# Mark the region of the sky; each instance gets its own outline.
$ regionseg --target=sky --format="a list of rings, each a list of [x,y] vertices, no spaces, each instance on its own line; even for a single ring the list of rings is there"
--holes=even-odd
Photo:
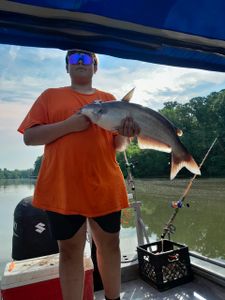
[[[28,112],[31,106],[40,94],[46,89],[52,87],[57,87],[70,85],[70,79],[65,69],[65,51],[54,49],[49,49],[24,47],[0,44],[0,169],[6,168],[10,170],[18,169],[23,170],[35,167],[34,163],[38,156],[43,154],[43,146],[24,146],[22,134],[16,130]],[[225,86],[225,74],[223,73],[165,66],[147,63],[139,61],[122,59],[110,56],[103,55],[99,55],[99,68],[93,79],[93,86],[99,89],[112,93],[119,100],[131,89],[135,87],[135,91],[132,101],[149,107],[155,110],[162,108],[164,103],[168,101],[176,101],[180,103],[184,103],[195,97],[209,95],[211,92],[223,90]]]

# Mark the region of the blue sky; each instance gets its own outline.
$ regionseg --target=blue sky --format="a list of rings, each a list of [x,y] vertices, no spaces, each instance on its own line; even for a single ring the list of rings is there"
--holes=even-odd
[[[32,168],[37,157],[43,153],[43,147],[39,146],[33,147],[24,146],[21,134],[17,132],[17,128],[22,121],[32,104],[43,90],[50,87],[56,87],[69,85],[70,81],[65,69],[65,52],[60,50],[54,49],[31,48],[6,45],[0,45],[0,147],[0,169],[6,168],[10,170]],[[156,110],[162,107],[164,102],[169,101],[175,101],[184,103],[197,96],[206,96],[214,91],[219,91],[225,87],[225,74],[221,73],[157,65],[138,61],[121,59],[109,56],[99,55],[99,69],[93,80],[93,86],[100,89],[107,91],[115,95],[119,99],[132,88],[136,88],[133,98],[133,102],[142,104]]]

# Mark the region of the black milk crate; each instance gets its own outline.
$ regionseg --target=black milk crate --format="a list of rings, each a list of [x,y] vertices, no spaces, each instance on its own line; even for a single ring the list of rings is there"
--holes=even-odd
[[[139,270],[141,278],[154,287],[161,291],[165,290],[190,281],[193,279],[193,275],[191,267],[190,262],[188,247],[184,245],[180,244],[167,240],[163,240],[152,243],[143,245],[137,247],[138,258],[139,264]]]

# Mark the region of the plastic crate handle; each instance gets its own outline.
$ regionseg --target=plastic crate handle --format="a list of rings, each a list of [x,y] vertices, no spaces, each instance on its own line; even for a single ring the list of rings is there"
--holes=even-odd
[[[179,254],[178,253],[174,255],[168,255],[168,262],[174,262],[179,261]]]

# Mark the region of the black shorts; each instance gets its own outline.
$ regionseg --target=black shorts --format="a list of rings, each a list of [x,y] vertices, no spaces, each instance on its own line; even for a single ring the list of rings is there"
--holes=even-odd
[[[46,211],[50,224],[51,231],[53,236],[56,240],[65,240],[73,237],[73,236],[81,227],[85,222],[87,218],[81,215],[65,215],[57,213],[50,211]],[[116,233],[120,231],[121,217],[121,211],[116,211],[118,212],[111,213],[103,216],[91,218],[92,219],[97,222],[97,223],[105,232],[112,233]]]

